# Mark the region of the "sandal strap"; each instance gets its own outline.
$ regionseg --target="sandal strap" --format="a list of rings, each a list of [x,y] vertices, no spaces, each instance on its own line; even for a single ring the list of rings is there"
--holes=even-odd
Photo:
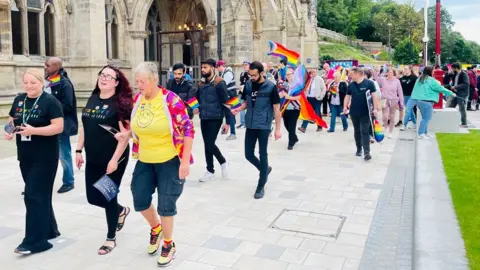
[[[127,216],[130,212],[130,208],[128,207],[124,207],[124,212],[123,210],[124,213],[118,216],[120,217]]]
[[[106,238],[106,241],[109,241],[116,242],[116,238]]]

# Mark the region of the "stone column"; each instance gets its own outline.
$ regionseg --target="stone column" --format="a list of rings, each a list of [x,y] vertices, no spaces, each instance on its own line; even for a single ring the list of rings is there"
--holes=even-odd
[[[12,53],[12,49],[11,42],[12,36],[10,32],[10,9],[9,0],[0,0],[0,59],[8,57],[11,57]]]
[[[77,0],[73,2],[74,6],[72,27],[73,25],[77,30],[70,34],[74,45],[71,51],[72,55],[72,62],[101,66],[106,63],[106,42],[105,19],[105,14],[104,1],[92,0]]]
[[[40,55],[42,56],[46,56],[45,37],[45,28],[44,26],[45,12],[42,12],[38,14],[39,18],[38,17],[39,24],[39,39]]]
[[[135,69],[138,64],[142,62],[144,62],[144,42],[145,40],[148,36],[149,32],[144,30],[138,31],[133,31],[133,30],[129,32],[130,36],[128,39],[130,43],[130,60],[132,68],[133,69]],[[131,80],[132,81],[134,81],[133,74]]]
[[[27,12],[25,7],[19,7],[17,6],[21,13],[22,19],[22,36],[23,54],[26,56],[30,55],[29,54],[29,48],[28,31],[28,27]]]

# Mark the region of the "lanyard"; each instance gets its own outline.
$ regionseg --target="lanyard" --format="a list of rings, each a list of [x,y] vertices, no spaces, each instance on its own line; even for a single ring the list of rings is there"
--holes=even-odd
[[[41,96],[43,95],[43,91],[40,96],[36,98],[35,102],[34,103],[30,109],[28,116],[26,116],[26,105],[27,97],[26,95],[24,101],[23,106],[23,116],[22,114],[23,120],[23,124],[27,124],[28,121],[32,113],[32,112]]]

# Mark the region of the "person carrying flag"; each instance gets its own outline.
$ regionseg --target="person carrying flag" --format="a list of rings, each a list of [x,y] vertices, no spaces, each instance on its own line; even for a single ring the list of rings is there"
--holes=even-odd
[[[185,71],[186,69],[184,63],[177,63],[172,67],[174,79],[168,81],[167,89],[175,93],[181,98],[184,103],[189,104],[189,101],[196,97],[197,90],[192,80],[187,79]],[[192,119],[194,115],[194,109],[190,106],[186,106],[189,117]]]
[[[275,119],[275,139],[278,140],[281,136],[281,127],[280,98],[275,84],[270,81],[265,79],[264,74],[265,70],[261,62],[255,61],[249,66],[249,73],[251,80],[246,83],[242,96],[243,104],[239,107],[231,111],[235,115],[246,109],[247,109],[246,118],[245,153],[246,159],[259,170],[260,174],[256,190],[254,196],[255,200],[263,198],[265,193],[264,189],[268,176],[272,169],[268,164],[268,154],[267,152],[268,140],[271,130],[271,124],[273,119]],[[259,144],[259,158],[256,157],[254,153],[257,140]]]

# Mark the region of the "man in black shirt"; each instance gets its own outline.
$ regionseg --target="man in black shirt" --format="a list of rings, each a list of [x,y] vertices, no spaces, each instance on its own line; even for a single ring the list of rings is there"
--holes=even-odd
[[[371,159],[370,150],[369,131],[371,127],[371,123],[370,114],[366,98],[366,92],[369,90],[372,96],[375,109],[374,108],[374,113],[378,115],[380,108],[375,86],[373,82],[364,78],[364,72],[363,68],[353,68],[352,71],[353,72],[352,81],[348,88],[344,102],[344,113],[349,113],[351,117],[354,128],[354,136],[357,149],[356,156],[362,156],[362,147],[363,149],[365,162]]]
[[[413,89],[417,79],[417,77],[412,71],[412,67],[410,66],[406,66],[408,67],[405,67],[403,75],[400,79],[401,84],[404,97],[404,108],[400,112],[399,122],[396,125],[396,127],[401,127],[401,130],[404,130],[408,124],[408,122],[403,124],[402,120],[404,117],[405,109],[409,99],[413,91]],[[411,119],[414,124],[416,124],[416,119]],[[416,105],[414,108],[414,113],[416,117]]]
[[[49,57],[45,63],[45,75],[47,83],[45,86],[45,91],[50,93],[58,99],[62,105],[64,117],[64,128],[63,132],[60,136],[60,159],[63,169],[63,184],[57,193],[64,193],[74,189],[74,178],[72,157],[71,150],[70,137],[77,135],[78,130],[77,106],[75,93],[73,85],[66,72],[63,68],[61,59],[57,57]]]
[[[271,172],[272,168],[268,166],[268,154],[267,152],[268,140],[271,130],[271,123],[275,117],[275,140],[281,138],[281,127],[280,98],[275,84],[265,79],[265,72],[262,63],[256,61],[250,64],[249,71],[251,80],[246,83],[242,96],[243,104],[238,108],[231,111],[235,115],[247,108],[246,119],[245,152],[246,159],[259,170],[260,174],[258,184],[254,196],[256,200],[264,197],[264,187],[267,181],[268,175]],[[260,159],[255,156],[254,152],[257,140],[259,144],[259,151]]]

